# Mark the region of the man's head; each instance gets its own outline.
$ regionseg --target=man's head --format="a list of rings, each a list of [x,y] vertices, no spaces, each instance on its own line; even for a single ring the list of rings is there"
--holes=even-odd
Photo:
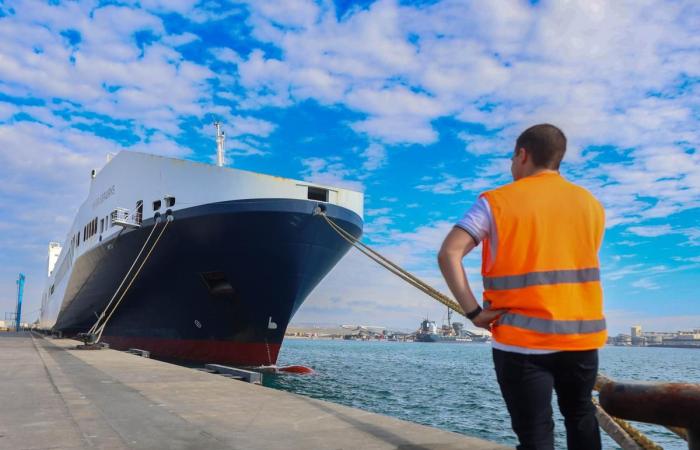
[[[538,124],[527,129],[517,138],[511,165],[511,172],[515,180],[525,177],[542,170],[558,170],[562,159],[566,150],[566,138],[563,132],[555,126],[550,124]]]

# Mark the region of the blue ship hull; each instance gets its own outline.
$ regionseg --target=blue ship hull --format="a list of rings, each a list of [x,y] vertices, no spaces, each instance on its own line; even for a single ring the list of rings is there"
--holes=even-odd
[[[251,199],[216,203],[179,210],[105,329],[103,340],[118,349],[133,347],[149,350],[154,357],[191,362],[212,362],[250,366],[274,364],[288,324],[307,296],[349,249],[349,244],[339,237],[322,218],[311,214],[318,202],[292,199]],[[74,293],[65,302],[53,328],[69,335],[87,331],[106,306],[154,225],[153,220],[144,222],[141,228],[125,231],[114,238],[104,241],[76,261],[66,292]],[[351,210],[324,203],[328,216],[357,238],[362,234],[362,219]]]

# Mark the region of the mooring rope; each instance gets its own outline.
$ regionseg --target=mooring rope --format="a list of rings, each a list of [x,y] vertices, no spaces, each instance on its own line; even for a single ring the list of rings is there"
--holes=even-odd
[[[323,209],[317,207],[314,211],[314,215],[319,215],[323,217],[328,225],[342,238],[371,259],[399,277],[439,302],[460,314],[465,314],[461,307],[458,303],[385,257],[362,242],[357,238],[337,224],[329,217]],[[594,401],[598,410],[611,419],[618,426],[618,430],[622,431],[633,441],[635,445],[644,450],[660,450],[661,448],[625,420],[607,415],[601,407]],[[623,436],[616,436],[611,427],[605,426],[604,430],[619,444],[623,446],[622,442],[630,442]],[[603,384],[613,382],[608,377],[599,374],[595,387],[598,391]],[[626,444],[623,448],[628,447]]]
[[[105,316],[106,312],[110,307],[120,291],[125,282],[130,275],[132,271],[136,264],[151,238],[157,226],[160,222],[160,218],[157,218],[154,225],[133,262],[128,270],[108,303],[99,316],[97,320],[86,334],[90,335],[95,333],[100,323]]]
[[[434,299],[451,309],[460,314],[465,315],[464,311],[458,303],[409,272],[360,241],[351,234],[335,223],[324,211],[317,209],[314,213],[323,217],[330,227],[344,239],[354,247],[374,261],[388,270]]]
[[[149,258],[168,226],[172,219],[169,216],[160,231],[156,239],[152,245],[141,263],[128,284],[117,301],[114,306],[101,324],[95,329],[94,333],[97,335],[94,343],[98,343],[100,340],[107,324],[116,310],[119,306],[128,291],[140,273],[140,272]],[[106,312],[106,308],[102,313]]]

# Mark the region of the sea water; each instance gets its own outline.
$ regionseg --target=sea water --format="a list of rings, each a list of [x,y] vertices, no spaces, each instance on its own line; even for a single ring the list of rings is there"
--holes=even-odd
[[[271,387],[447,430],[514,446],[518,442],[510,427],[510,420],[495,378],[490,345],[480,344],[377,342],[288,339],[284,342],[278,361],[279,365],[299,364],[312,367],[317,373],[309,376],[291,375],[264,375],[264,385]],[[600,350],[600,372],[616,380],[686,382],[700,383],[700,349],[688,349],[637,347],[607,347]],[[663,427],[633,423],[650,438],[666,449],[687,449],[687,444]],[[566,448],[565,428],[554,399],[556,448]],[[603,447],[609,449],[620,448],[603,432]]]

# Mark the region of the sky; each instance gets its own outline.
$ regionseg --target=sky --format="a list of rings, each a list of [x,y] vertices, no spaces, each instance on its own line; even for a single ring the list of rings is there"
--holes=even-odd
[[[600,258],[609,331],[614,335],[640,323],[645,330],[700,329],[700,4],[695,1],[414,1],[255,1],[129,0],[123,1],[0,1],[0,314],[15,310],[17,273],[27,274],[24,308],[28,319],[36,318],[45,277],[48,241],[63,241],[77,209],[87,195],[91,169],[104,165],[108,152],[137,151],[213,163],[215,155],[213,120],[221,120],[227,135],[228,166],[355,189],[366,193],[364,241],[446,293],[436,262],[436,253],[444,236],[482,192],[510,181],[509,160],[516,136],[531,124],[550,122],[562,128],[570,142],[561,173],[597,196],[606,208],[607,228]],[[359,324],[415,329],[426,315],[439,323],[447,316],[443,307],[352,250],[313,292],[294,318],[294,323]],[[480,250],[465,258],[465,268],[477,296],[481,296]]]

